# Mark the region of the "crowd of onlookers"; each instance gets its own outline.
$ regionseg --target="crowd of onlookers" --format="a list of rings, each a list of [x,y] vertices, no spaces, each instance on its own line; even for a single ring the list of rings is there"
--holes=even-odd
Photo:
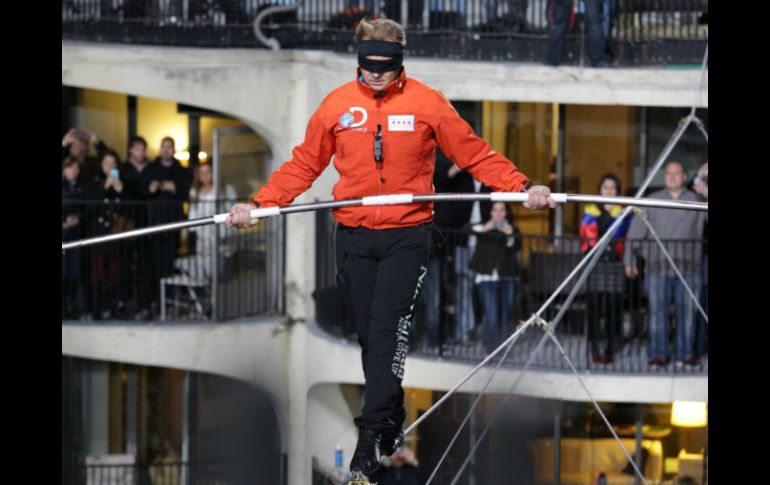
[[[125,161],[92,132],[73,128],[66,133],[62,140],[62,240],[67,241],[98,236],[180,220],[186,217],[196,218],[214,214],[213,195],[213,178],[210,163],[200,163],[192,169],[184,166],[176,158],[175,140],[167,136],[160,141],[159,154],[154,160],[147,159],[147,141],[139,135],[129,140]],[[62,255],[63,318],[134,318],[148,320],[158,315],[159,279],[174,273],[180,244],[180,231],[172,231],[119,242],[97,245],[85,250],[69,251]],[[205,254],[215,234],[210,226],[191,229],[199,253]],[[231,200],[237,196],[229,185],[225,195]],[[91,146],[96,156],[89,154]],[[129,312],[129,301],[133,302]]]
[[[669,365],[698,367],[701,356],[707,353],[707,322],[686,288],[692,291],[707,316],[708,275],[707,212],[650,208],[643,211],[650,228],[639,215],[630,214],[613,226],[625,208],[611,204],[586,204],[583,209],[579,230],[581,252],[586,254],[606,232],[613,228],[612,239],[602,253],[585,286],[586,329],[593,364],[612,364],[623,349],[624,313],[639,310],[641,303],[631,301],[629,288],[637,284],[646,298],[648,348],[648,365],[653,368]],[[512,330],[514,321],[525,319],[516,303],[522,288],[522,271],[528,268],[530,284],[538,267],[521,268],[522,235],[516,227],[509,205],[502,203],[477,202],[469,203],[436,204],[437,239],[445,244],[436,245],[427,266],[427,273],[421,288],[421,310],[418,315],[419,329],[424,330],[426,347],[439,354],[446,344],[473,345],[480,340],[487,354],[502,343]],[[708,200],[708,163],[703,164],[690,184],[683,164],[673,161],[664,167],[664,187],[646,196],[655,199],[691,201]],[[434,181],[437,192],[491,192],[453,165],[443,166],[438,164]],[[606,174],[598,181],[596,194],[606,196],[622,195],[621,179],[613,174]],[[683,278],[678,276],[654,237],[661,240]],[[529,246],[532,251],[548,252],[545,248]],[[675,323],[671,326],[670,313],[672,309]],[[645,269],[640,284],[640,266]],[[447,280],[452,290],[444,291]]]
[[[613,238],[586,283],[587,332],[593,364],[611,364],[622,348],[623,319],[629,282],[640,277],[639,262],[644,265],[643,286],[647,301],[649,366],[699,365],[699,357],[707,352],[707,323],[663,251],[659,249],[650,227],[667,248],[684,280],[707,313],[708,273],[707,212],[649,208],[644,211],[648,224],[638,215],[629,215],[614,228]],[[428,347],[439,350],[448,342],[463,345],[480,341],[488,353],[506,339],[516,315],[516,301],[522,285],[522,238],[508,203],[475,202],[436,203],[434,223],[438,229],[420,294],[421,310],[418,321]],[[161,139],[158,158],[147,159],[147,142],[140,136],[130,138],[125,161],[91,131],[72,129],[62,139],[62,240],[67,241],[215,214],[212,166],[206,162],[187,168],[176,159],[175,141],[169,137]],[[160,280],[179,271],[180,231],[173,231],[70,251],[62,255],[62,311],[64,319],[155,319],[158,314]],[[647,195],[651,198],[692,201],[708,200],[708,163],[702,165],[688,187],[688,176],[681,162],[669,162],[664,169],[665,188]],[[611,227],[624,208],[613,204],[586,204],[584,208],[579,231],[581,252],[587,253]],[[434,180],[437,192],[491,192],[446,159],[438,159]],[[196,263],[204,278],[209,278],[214,242],[224,228],[204,225],[190,231]],[[622,194],[621,179],[608,173],[598,181],[596,194],[611,196]],[[228,185],[221,199],[236,200],[236,192]],[[668,338],[671,308],[676,321],[672,339]],[[447,332],[445,308],[449,308],[453,324]]]

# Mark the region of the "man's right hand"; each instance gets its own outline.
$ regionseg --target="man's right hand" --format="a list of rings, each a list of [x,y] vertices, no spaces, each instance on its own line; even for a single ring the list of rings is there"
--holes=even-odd
[[[627,265],[625,268],[625,272],[627,277],[633,279],[637,277],[639,273],[637,267],[634,265]]]
[[[236,204],[231,207],[230,212],[225,222],[225,227],[235,227],[245,229],[255,225],[261,220],[259,219],[251,219],[250,214],[251,210],[255,208],[249,204]]]
[[[529,199],[523,203],[524,207],[534,210],[542,209],[546,207],[555,208],[557,203],[551,196],[550,188],[546,186],[533,186],[528,189]]]

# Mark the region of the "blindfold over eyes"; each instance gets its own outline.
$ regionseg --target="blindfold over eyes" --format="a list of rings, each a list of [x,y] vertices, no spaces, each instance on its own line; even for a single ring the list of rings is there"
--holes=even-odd
[[[360,67],[365,70],[372,72],[381,73],[393,71],[399,69],[402,65],[404,47],[400,43],[374,40],[375,41],[363,41],[358,44],[358,62]],[[367,56],[376,56],[391,57],[387,60],[375,60],[367,59]]]

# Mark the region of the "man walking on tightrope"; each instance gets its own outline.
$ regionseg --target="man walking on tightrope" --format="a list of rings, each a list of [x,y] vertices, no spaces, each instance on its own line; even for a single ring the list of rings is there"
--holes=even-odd
[[[257,223],[248,216],[253,207],[286,206],[310,187],[335,155],[335,167],[341,176],[332,193],[336,200],[388,194],[425,194],[434,192],[432,184],[436,145],[461,168],[497,191],[514,192],[529,191],[528,208],[539,209],[556,204],[546,186],[531,187],[528,179],[514,164],[474,134],[468,123],[464,122],[441,92],[407,76],[402,65],[406,37],[401,25],[386,19],[364,19],[356,29],[359,68],[355,79],[328,94],[308,123],[304,142],[293,149],[292,158],[275,171],[250,204],[237,204],[232,207],[226,225],[245,228]],[[429,252],[429,229],[433,214],[432,202],[385,206],[361,206],[336,209],[333,214],[339,224],[336,236],[339,279],[352,306],[353,318],[362,352],[365,385],[363,413],[354,420],[360,433],[350,466],[351,471],[371,476],[377,471],[381,454],[390,455],[402,444],[404,418],[402,379],[413,309]]]

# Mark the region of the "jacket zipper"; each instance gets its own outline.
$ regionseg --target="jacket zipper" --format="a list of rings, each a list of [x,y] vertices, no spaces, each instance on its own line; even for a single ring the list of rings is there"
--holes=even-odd
[[[379,149],[380,160],[375,160],[375,162],[377,173],[378,195],[382,195],[383,186],[384,180],[382,175],[384,154],[382,148],[383,144],[382,139],[382,133],[381,114],[380,110],[382,102],[382,96],[376,98],[377,117],[376,115],[377,123],[377,130],[375,136],[375,144],[379,143],[380,151]],[[381,206],[376,206],[374,221],[374,226],[377,227],[379,223],[379,219]]]

